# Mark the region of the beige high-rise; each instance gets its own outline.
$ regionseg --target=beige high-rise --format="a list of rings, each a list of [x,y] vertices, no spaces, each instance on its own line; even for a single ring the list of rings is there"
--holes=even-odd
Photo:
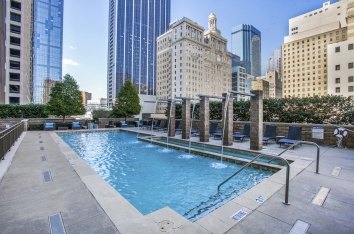
[[[32,66],[32,14],[33,0],[6,0],[6,42],[7,40],[6,49],[6,76],[5,99],[5,104],[26,104],[31,102],[31,88]]]
[[[323,4],[323,7],[296,17],[289,20],[289,35],[284,38],[284,43],[282,47],[283,69],[283,97],[305,97],[317,95],[321,96],[327,94],[328,85],[327,68],[327,45],[347,40],[347,12],[348,0],[343,0],[332,4],[328,1]]]
[[[227,40],[221,36],[220,32],[217,28],[217,19],[215,14],[210,14],[209,19],[208,28],[205,32],[204,28],[187,18],[184,18],[171,24],[169,31],[157,38],[157,95],[157,99],[168,99],[176,97],[194,97],[200,94],[217,96],[221,96],[222,94],[231,90],[231,54],[227,52]]]

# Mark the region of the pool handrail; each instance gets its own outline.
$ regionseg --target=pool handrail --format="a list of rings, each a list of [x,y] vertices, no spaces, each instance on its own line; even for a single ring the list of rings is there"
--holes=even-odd
[[[290,205],[289,201],[288,203],[289,191],[289,185],[290,169],[290,165],[288,161],[284,158],[279,156],[279,155],[258,154],[257,156],[242,167],[218,185],[217,190],[217,195],[218,193],[219,195],[221,186],[223,185],[235,176],[245,169],[255,161],[263,156],[272,157],[272,159],[276,158],[281,160],[285,162],[286,164],[286,185],[285,196],[285,200],[283,203],[287,205]]]

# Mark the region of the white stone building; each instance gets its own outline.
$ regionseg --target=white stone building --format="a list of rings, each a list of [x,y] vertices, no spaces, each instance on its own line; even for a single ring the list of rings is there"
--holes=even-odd
[[[169,30],[164,34],[157,38],[157,91],[157,99],[168,99],[178,97],[194,97],[200,94],[217,96],[221,96],[222,94],[231,90],[231,55],[227,50],[227,40],[221,36],[220,32],[217,28],[217,17],[212,13],[209,17],[208,30],[204,30],[204,28],[187,18],[183,18],[171,24]]]

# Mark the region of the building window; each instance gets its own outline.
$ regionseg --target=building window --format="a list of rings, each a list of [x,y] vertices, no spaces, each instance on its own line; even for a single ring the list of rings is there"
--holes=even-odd
[[[16,82],[20,81],[20,74],[18,73],[10,73],[9,76],[10,81],[18,81]]]
[[[20,102],[20,98],[18,97],[9,97],[9,104],[19,104]]]
[[[336,47],[335,46],[335,51],[336,53],[340,52],[340,46]]]
[[[20,70],[20,62],[14,61],[10,61],[10,69]]]
[[[336,84],[339,84],[340,82],[340,78],[336,78],[335,81]]]
[[[21,15],[11,12],[10,15],[10,19],[13,21],[17,22],[21,22]]]
[[[16,1],[11,1],[11,8],[17,10],[19,10],[20,12],[21,8],[21,3]]]
[[[15,57],[19,58],[20,56],[20,50],[14,49],[10,49],[10,55],[11,57]]]
[[[354,67],[354,63],[352,62],[350,63],[348,63],[348,69],[352,69]]]
[[[354,81],[354,77],[353,76],[349,76],[348,78],[348,82],[353,82]]]
[[[335,71],[340,70],[340,65],[335,65],[335,70],[337,70]]]
[[[9,85],[9,92],[12,93],[20,93],[20,85]]]
[[[354,86],[348,86],[348,92],[353,92],[354,90]]]
[[[352,43],[350,44],[348,44],[348,50],[353,50],[353,46],[354,44]]]
[[[20,46],[21,44],[21,39],[20,38],[12,37],[11,35],[10,40],[10,44]]]
[[[335,93],[340,93],[340,87],[336,87],[335,89]]]
[[[12,33],[21,34],[21,27],[16,25],[10,24],[10,32]]]

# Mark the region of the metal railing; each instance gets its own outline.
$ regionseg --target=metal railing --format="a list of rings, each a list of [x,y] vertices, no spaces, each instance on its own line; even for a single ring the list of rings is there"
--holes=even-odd
[[[235,176],[248,167],[254,162],[258,159],[264,156],[271,157],[271,159],[267,162],[269,163],[275,159],[284,161],[286,164],[287,169],[286,172],[286,180],[285,195],[285,199],[284,204],[289,205],[290,203],[288,202],[289,194],[289,184],[290,170],[290,166],[287,160],[280,156],[284,153],[298,145],[303,144],[314,145],[317,147],[316,168],[316,172],[318,175],[319,171],[319,160],[320,150],[319,146],[315,143],[313,142],[303,141],[299,141],[294,144],[290,146],[286,149],[277,155],[260,154],[246,164],[233,174],[226,179],[221,183],[219,184],[217,190],[219,195],[221,186],[223,185]]]
[[[5,154],[9,151],[16,141],[19,138],[23,131],[25,131],[25,121],[24,120],[20,122],[1,132],[0,133],[0,160],[4,160]]]
[[[258,159],[265,156],[268,157],[272,157],[273,160],[274,158],[282,160],[284,162],[285,162],[287,170],[286,171],[286,182],[285,199],[284,204],[289,205],[288,201],[289,193],[289,186],[290,170],[290,166],[287,160],[277,155],[275,156],[276,155],[259,154],[257,156],[242,167],[233,174],[226,179],[221,183],[219,184],[217,190],[219,195],[221,186],[223,185],[235,176],[248,167],[254,162]]]

